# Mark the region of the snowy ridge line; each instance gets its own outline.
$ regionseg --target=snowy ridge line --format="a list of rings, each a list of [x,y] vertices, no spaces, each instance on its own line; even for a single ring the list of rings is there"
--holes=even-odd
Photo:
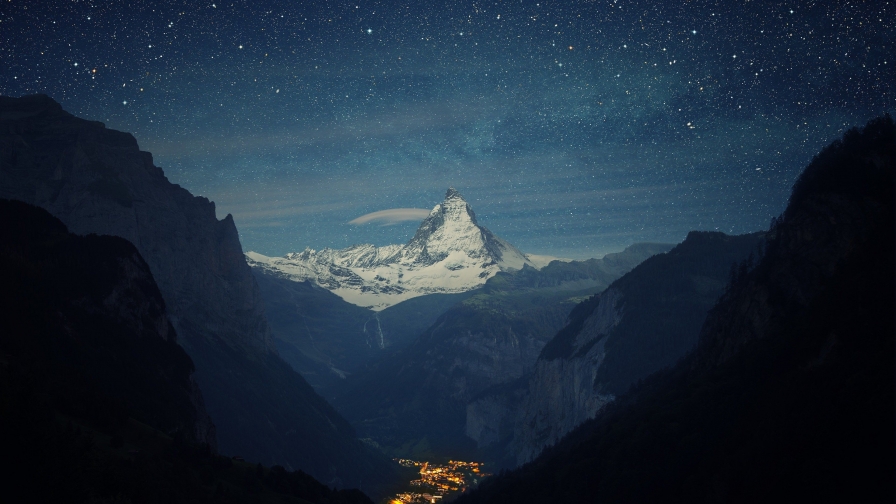
[[[443,202],[434,207],[407,244],[378,247],[371,244],[354,245],[344,249],[309,249],[277,258],[270,257],[250,251],[245,254],[248,264],[269,274],[295,281],[310,281],[338,295],[348,302],[378,311],[408,299],[426,294],[464,292],[480,286],[499,271],[544,266],[541,256],[534,262],[512,245],[478,224],[473,210],[454,188],[449,188]]]

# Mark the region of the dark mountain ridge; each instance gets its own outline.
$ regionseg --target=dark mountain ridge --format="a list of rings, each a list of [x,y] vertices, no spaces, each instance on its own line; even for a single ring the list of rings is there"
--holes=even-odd
[[[772,227],[766,251],[753,268],[747,261],[738,269],[724,296],[706,318],[696,351],[673,368],[646,379],[591,422],[586,423],[528,465],[487,482],[457,502],[751,502],[770,501],[855,502],[893,502],[896,483],[896,450],[894,394],[894,306],[896,302],[896,267],[894,186],[896,182],[896,127],[888,115],[850,132],[816,156],[796,183],[788,208]]]
[[[0,196],[32,203],[49,211],[76,234],[98,233],[119,236],[133,243],[148,265],[162,295],[181,344],[193,360],[209,414],[215,423],[220,451],[250,460],[302,469],[331,485],[340,486],[363,484],[373,495],[379,492],[378,486],[394,480],[395,465],[359,441],[350,425],[279,357],[268,327],[259,290],[243,254],[232,216],[217,220],[213,203],[169,182],[148,153],[139,151],[136,140],[129,134],[106,129],[103,124],[73,117],[47,96],[38,95],[19,98],[0,97]]]
[[[707,313],[721,295],[733,264],[745,260],[761,246],[765,233],[731,236],[716,232],[690,232],[684,241],[667,252],[652,256],[612,283],[607,289],[575,307],[570,314],[568,323],[543,348],[528,384],[525,398],[513,413],[514,425],[508,456],[520,463],[530,460],[545,446],[554,443],[580,423],[592,417],[616,396],[626,391],[630,385],[656,371],[673,365],[695,346]],[[468,422],[475,421],[474,411],[468,410]]]
[[[70,234],[61,222],[42,209],[19,201],[0,200],[0,315],[0,440],[7,462],[3,477],[5,492],[27,502],[137,502],[150,503],[259,502],[372,503],[358,491],[333,491],[304,473],[240,463],[214,453],[214,431],[193,378],[193,362],[176,342],[176,333],[168,318],[165,303],[146,263],[133,245],[120,237]]]
[[[205,411],[202,396],[193,379],[193,362],[176,342],[177,335],[168,318],[165,303],[142,257],[130,243],[118,237],[89,235],[81,237],[70,234],[63,224],[43,210],[18,201],[0,200],[0,266],[3,280],[0,348],[9,364],[29,367],[29,372],[45,378],[64,409],[80,416],[102,417],[106,408],[98,407],[96,398],[84,397],[92,394],[118,404],[131,416],[170,435],[178,434],[195,441],[216,445],[214,427]]]

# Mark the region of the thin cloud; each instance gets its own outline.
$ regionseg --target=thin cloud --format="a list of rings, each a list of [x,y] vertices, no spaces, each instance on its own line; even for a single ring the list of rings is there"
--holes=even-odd
[[[405,221],[419,221],[429,216],[430,210],[413,208],[397,208],[378,211],[358,217],[347,223],[354,225],[361,225],[373,222],[377,222],[381,225],[390,225]]]
[[[471,103],[467,100],[456,99],[446,103],[431,103],[409,106],[394,112],[384,112],[349,123],[330,124],[319,127],[308,127],[299,131],[292,129],[268,132],[264,134],[243,132],[225,135],[218,134],[192,135],[187,139],[166,140],[158,137],[151,137],[140,141],[141,148],[151,152],[157,157],[206,159],[212,155],[230,155],[234,153],[261,152],[273,148],[280,150],[333,145],[372,139],[387,139],[399,136],[405,137],[436,130],[452,130],[466,125],[477,118],[487,118],[500,112],[496,105]]]

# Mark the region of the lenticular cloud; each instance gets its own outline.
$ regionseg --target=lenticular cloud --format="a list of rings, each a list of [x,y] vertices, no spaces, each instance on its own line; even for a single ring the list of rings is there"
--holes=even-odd
[[[389,225],[404,221],[419,221],[429,216],[430,210],[413,208],[397,208],[378,211],[363,215],[348,222],[353,225],[362,225],[372,222],[376,222],[382,225]]]

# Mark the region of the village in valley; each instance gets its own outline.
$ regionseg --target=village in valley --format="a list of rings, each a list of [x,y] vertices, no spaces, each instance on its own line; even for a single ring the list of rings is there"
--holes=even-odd
[[[405,467],[419,467],[419,478],[410,482],[411,489],[398,494],[388,502],[392,504],[408,504],[441,503],[444,499],[456,496],[491,474],[482,472],[482,463],[451,460],[446,464],[439,464],[431,462],[406,459],[395,459],[399,464]]]

